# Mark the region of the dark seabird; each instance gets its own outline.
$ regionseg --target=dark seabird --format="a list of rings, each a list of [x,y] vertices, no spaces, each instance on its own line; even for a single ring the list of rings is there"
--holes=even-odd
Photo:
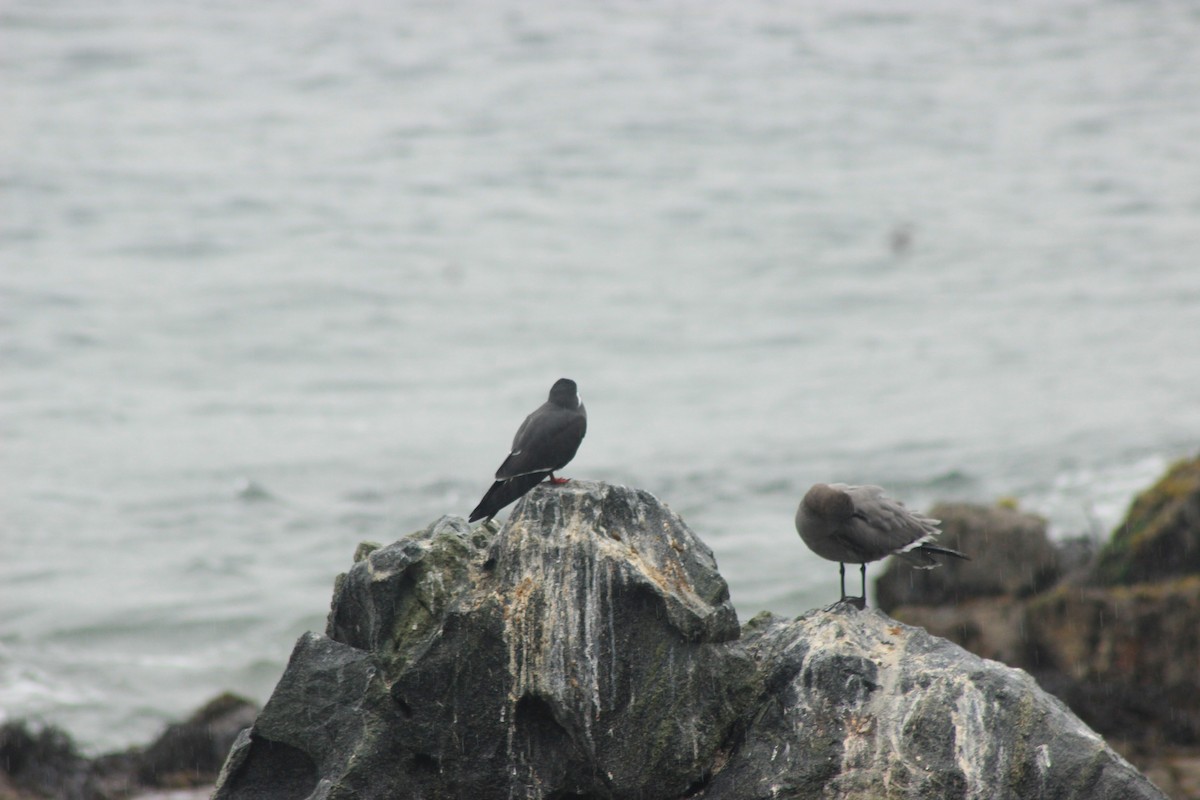
[[[840,563],[842,600],[850,600],[860,608],[865,607],[865,575],[867,563],[895,554],[920,570],[939,566],[933,555],[946,555],[964,559],[968,557],[954,550],[932,544],[932,539],[940,532],[939,521],[909,510],[901,503],[885,495],[879,486],[857,486],[819,483],[811,487],[799,505],[795,519],[796,528],[806,545],[819,556]],[[860,598],[848,598],[845,591],[845,563],[861,563],[862,586]]]
[[[554,472],[563,468],[575,455],[586,432],[586,411],[573,380],[561,378],[552,387],[547,401],[525,419],[515,435],[510,453],[495,474],[496,480],[470,515],[469,522],[485,518],[490,519],[503,508],[518,499],[548,476],[554,484],[566,483],[566,479],[554,477]]]

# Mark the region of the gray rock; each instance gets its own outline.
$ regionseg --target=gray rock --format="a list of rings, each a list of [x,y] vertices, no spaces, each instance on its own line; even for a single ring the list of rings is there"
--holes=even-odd
[[[253,727],[237,740],[217,784],[216,800],[259,798],[505,798],[1002,797],[1159,798],[1158,791],[1025,674],[982,659],[876,612],[858,614],[843,606],[790,621],[762,616],[748,624],[743,637],[711,552],[666,507],[644,491],[574,481],[563,487],[537,487],[519,503],[504,529],[470,528],[460,519],[444,518],[420,533],[373,551],[338,579],[326,633],[302,636],[273,695]]]
[[[764,691],[739,747],[698,797],[747,800],[774,798],[974,798],[994,800],[1037,798],[1082,798],[1104,800],[1163,797],[1160,792],[1057,700],[1043,692],[1027,673],[967,654],[955,644],[894,621],[878,610],[859,611],[843,603],[826,611],[814,611],[790,621],[764,613],[747,624],[742,643],[764,670]]]
[[[1059,552],[1048,539],[1046,521],[1041,517],[1001,506],[992,507],[962,503],[943,503],[930,508],[928,515],[940,520],[943,532],[937,543],[967,554],[970,561],[950,560],[937,569],[919,570],[893,558],[876,582],[876,602],[886,613],[901,606],[950,604],[977,597],[1008,595],[1021,597],[1034,594],[1052,585],[1062,573]]]

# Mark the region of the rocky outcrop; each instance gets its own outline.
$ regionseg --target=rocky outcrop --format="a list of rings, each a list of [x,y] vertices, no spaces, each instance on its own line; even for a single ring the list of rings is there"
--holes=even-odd
[[[838,606],[790,621],[761,615],[741,630],[711,553],[674,514],[645,492],[577,481],[562,487],[541,486],[522,499],[501,531],[448,517],[397,543],[371,550],[337,581],[326,633],[302,636],[279,683],[253,728],[241,734],[223,769],[215,799],[438,797],[505,798],[876,798],[1158,798],[1161,793],[1055,699],[1041,691],[1026,674],[988,661],[879,613]]]
[[[1180,576],[1200,574],[1200,457],[1175,463],[1156,484],[1135,499],[1125,520],[1113,533],[1109,541],[1099,554],[1090,576],[1091,582],[1098,585],[1127,585],[1158,581]]]
[[[880,611],[857,612],[845,603],[826,612],[812,612],[792,621],[763,615],[748,623],[744,645],[762,667],[765,691],[754,708],[753,719],[739,747],[701,797],[741,798],[808,797],[863,798],[1130,798],[1160,795],[1064,706],[1040,690],[1029,674],[969,655],[950,642],[895,622]]]
[[[548,796],[558,792],[607,797],[682,796],[705,775],[707,759],[728,736],[751,691],[752,664],[743,652],[711,646],[737,639],[739,623],[711,553],[671,512],[644,493],[576,482],[568,487],[537,490],[522,503],[499,537],[489,527],[469,528],[462,519],[444,518],[423,532],[372,552],[337,583],[326,636],[309,635],[299,642],[286,672],[252,732],[231,756],[219,797],[283,797],[274,788],[281,763],[302,797],[324,780],[331,786],[321,797],[475,797]],[[315,718],[297,710],[320,708]]]
[[[930,509],[928,515],[941,521],[942,532],[937,543],[970,555],[970,560],[951,559],[937,569],[917,569],[899,559],[892,559],[876,582],[877,603],[885,611],[908,605],[936,606],[960,603],[977,597],[1008,596],[1022,597],[1034,594],[1054,584],[1061,575],[1060,552],[1048,539],[1046,519],[1001,505],[990,507],[964,503],[941,503]]]
[[[1200,458],[1173,465],[1164,477],[1134,501],[1127,516],[1092,563],[1067,571],[1057,584],[1025,597],[1015,588],[1004,594],[952,603],[939,602],[944,595],[911,593],[904,598],[912,602],[891,611],[897,618],[954,641],[977,654],[1028,670],[1095,730],[1115,739],[1171,789],[1175,797],[1200,796],[1185,787],[1200,785],[1194,748],[1200,744],[1200,574],[1196,561],[1200,548]],[[1012,560],[1009,554],[966,549],[982,571],[1005,571]],[[981,507],[976,514],[977,539],[995,528],[999,512]]]

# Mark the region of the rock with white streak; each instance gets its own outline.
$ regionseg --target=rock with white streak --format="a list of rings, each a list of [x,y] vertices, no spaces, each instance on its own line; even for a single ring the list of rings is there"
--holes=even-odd
[[[729,798],[809,797],[850,798],[1160,798],[1156,789],[1024,673],[990,662],[875,611],[860,613],[843,606],[790,621],[760,616],[741,629],[711,551],[667,508],[646,492],[575,480],[564,486],[539,486],[523,499],[500,531],[448,517],[399,542],[367,552],[337,584],[326,632],[302,636],[270,701],[232,750],[215,793],[217,800],[260,798]]]
[[[950,642],[897,622],[878,610],[858,611],[845,604],[788,620],[762,613],[745,626],[741,644],[761,667],[764,692],[757,700],[750,723],[735,751],[698,797],[747,800],[774,798],[968,798],[980,800],[1024,800],[1028,798],[1078,798],[1082,800],[1126,800],[1164,796],[1058,700],[1041,690],[1027,673],[969,654]]]

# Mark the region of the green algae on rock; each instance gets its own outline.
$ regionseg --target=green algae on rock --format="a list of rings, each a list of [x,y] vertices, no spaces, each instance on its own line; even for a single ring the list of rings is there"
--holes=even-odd
[[[1110,540],[1099,553],[1091,578],[1096,585],[1133,584],[1200,572],[1200,457],[1175,463],[1156,484],[1136,497],[1125,520],[1114,531]]]

